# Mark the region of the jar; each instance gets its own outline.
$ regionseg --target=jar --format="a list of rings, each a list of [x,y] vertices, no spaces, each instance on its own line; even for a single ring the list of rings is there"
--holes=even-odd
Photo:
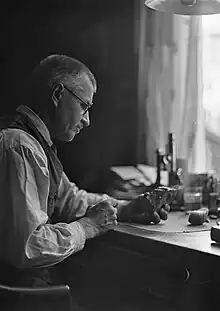
[[[218,203],[217,201],[218,197],[218,193],[214,192],[210,192],[212,193],[209,193],[209,204],[208,206],[209,210],[213,211],[211,212],[216,212],[218,208],[217,203]]]
[[[184,192],[184,205],[186,210],[196,210],[201,208],[202,207],[203,195],[203,188],[198,186],[187,187]]]

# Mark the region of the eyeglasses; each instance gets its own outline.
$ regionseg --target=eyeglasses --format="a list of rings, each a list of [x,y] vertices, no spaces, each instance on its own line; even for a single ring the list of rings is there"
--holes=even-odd
[[[65,85],[63,83],[64,88],[75,97],[80,101],[80,106],[81,106],[83,110],[83,114],[86,114],[91,107],[93,105],[90,105],[87,103],[72,91]]]

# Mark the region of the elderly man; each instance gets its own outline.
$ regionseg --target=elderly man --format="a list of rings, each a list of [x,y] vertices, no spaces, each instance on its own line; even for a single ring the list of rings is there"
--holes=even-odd
[[[0,215],[0,278],[9,284],[26,285],[43,285],[50,283],[45,275],[46,268],[60,262],[77,251],[82,250],[87,239],[93,238],[115,227],[118,221],[139,221],[147,223],[151,222],[158,223],[161,218],[166,220],[169,207],[165,205],[156,210],[152,210],[152,205],[145,195],[140,196],[130,202],[120,201],[105,195],[92,194],[80,189],[73,183],[69,181],[56,154],[56,150],[53,144],[55,138],[69,143],[85,126],[89,126],[89,110],[93,103],[93,96],[96,91],[96,81],[90,70],[83,64],[75,59],[62,55],[50,55],[39,63],[31,75],[28,86],[29,92],[25,105],[18,107],[14,115],[1,119],[0,146],[0,200],[1,204]]]

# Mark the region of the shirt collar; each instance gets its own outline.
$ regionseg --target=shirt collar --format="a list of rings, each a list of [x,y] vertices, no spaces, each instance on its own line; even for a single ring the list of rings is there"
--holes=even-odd
[[[50,134],[48,129],[44,123],[38,115],[32,110],[27,106],[23,105],[21,105],[17,107],[16,111],[17,111],[26,115],[29,117],[35,126],[44,138],[50,146],[53,144],[51,139]]]

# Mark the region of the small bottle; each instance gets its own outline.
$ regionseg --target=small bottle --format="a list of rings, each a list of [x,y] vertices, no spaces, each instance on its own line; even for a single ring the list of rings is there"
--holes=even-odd
[[[209,195],[209,203],[208,207],[210,211],[210,213],[216,212],[218,207],[217,204],[218,193],[214,192],[210,192]]]
[[[209,188],[207,186],[207,182],[205,182],[203,188],[202,192],[203,198],[203,203],[204,207],[208,207],[209,205]]]
[[[168,133],[168,155],[170,164],[169,175],[169,186],[177,184],[176,183],[175,177],[176,171],[176,148],[175,137],[173,133]]]

